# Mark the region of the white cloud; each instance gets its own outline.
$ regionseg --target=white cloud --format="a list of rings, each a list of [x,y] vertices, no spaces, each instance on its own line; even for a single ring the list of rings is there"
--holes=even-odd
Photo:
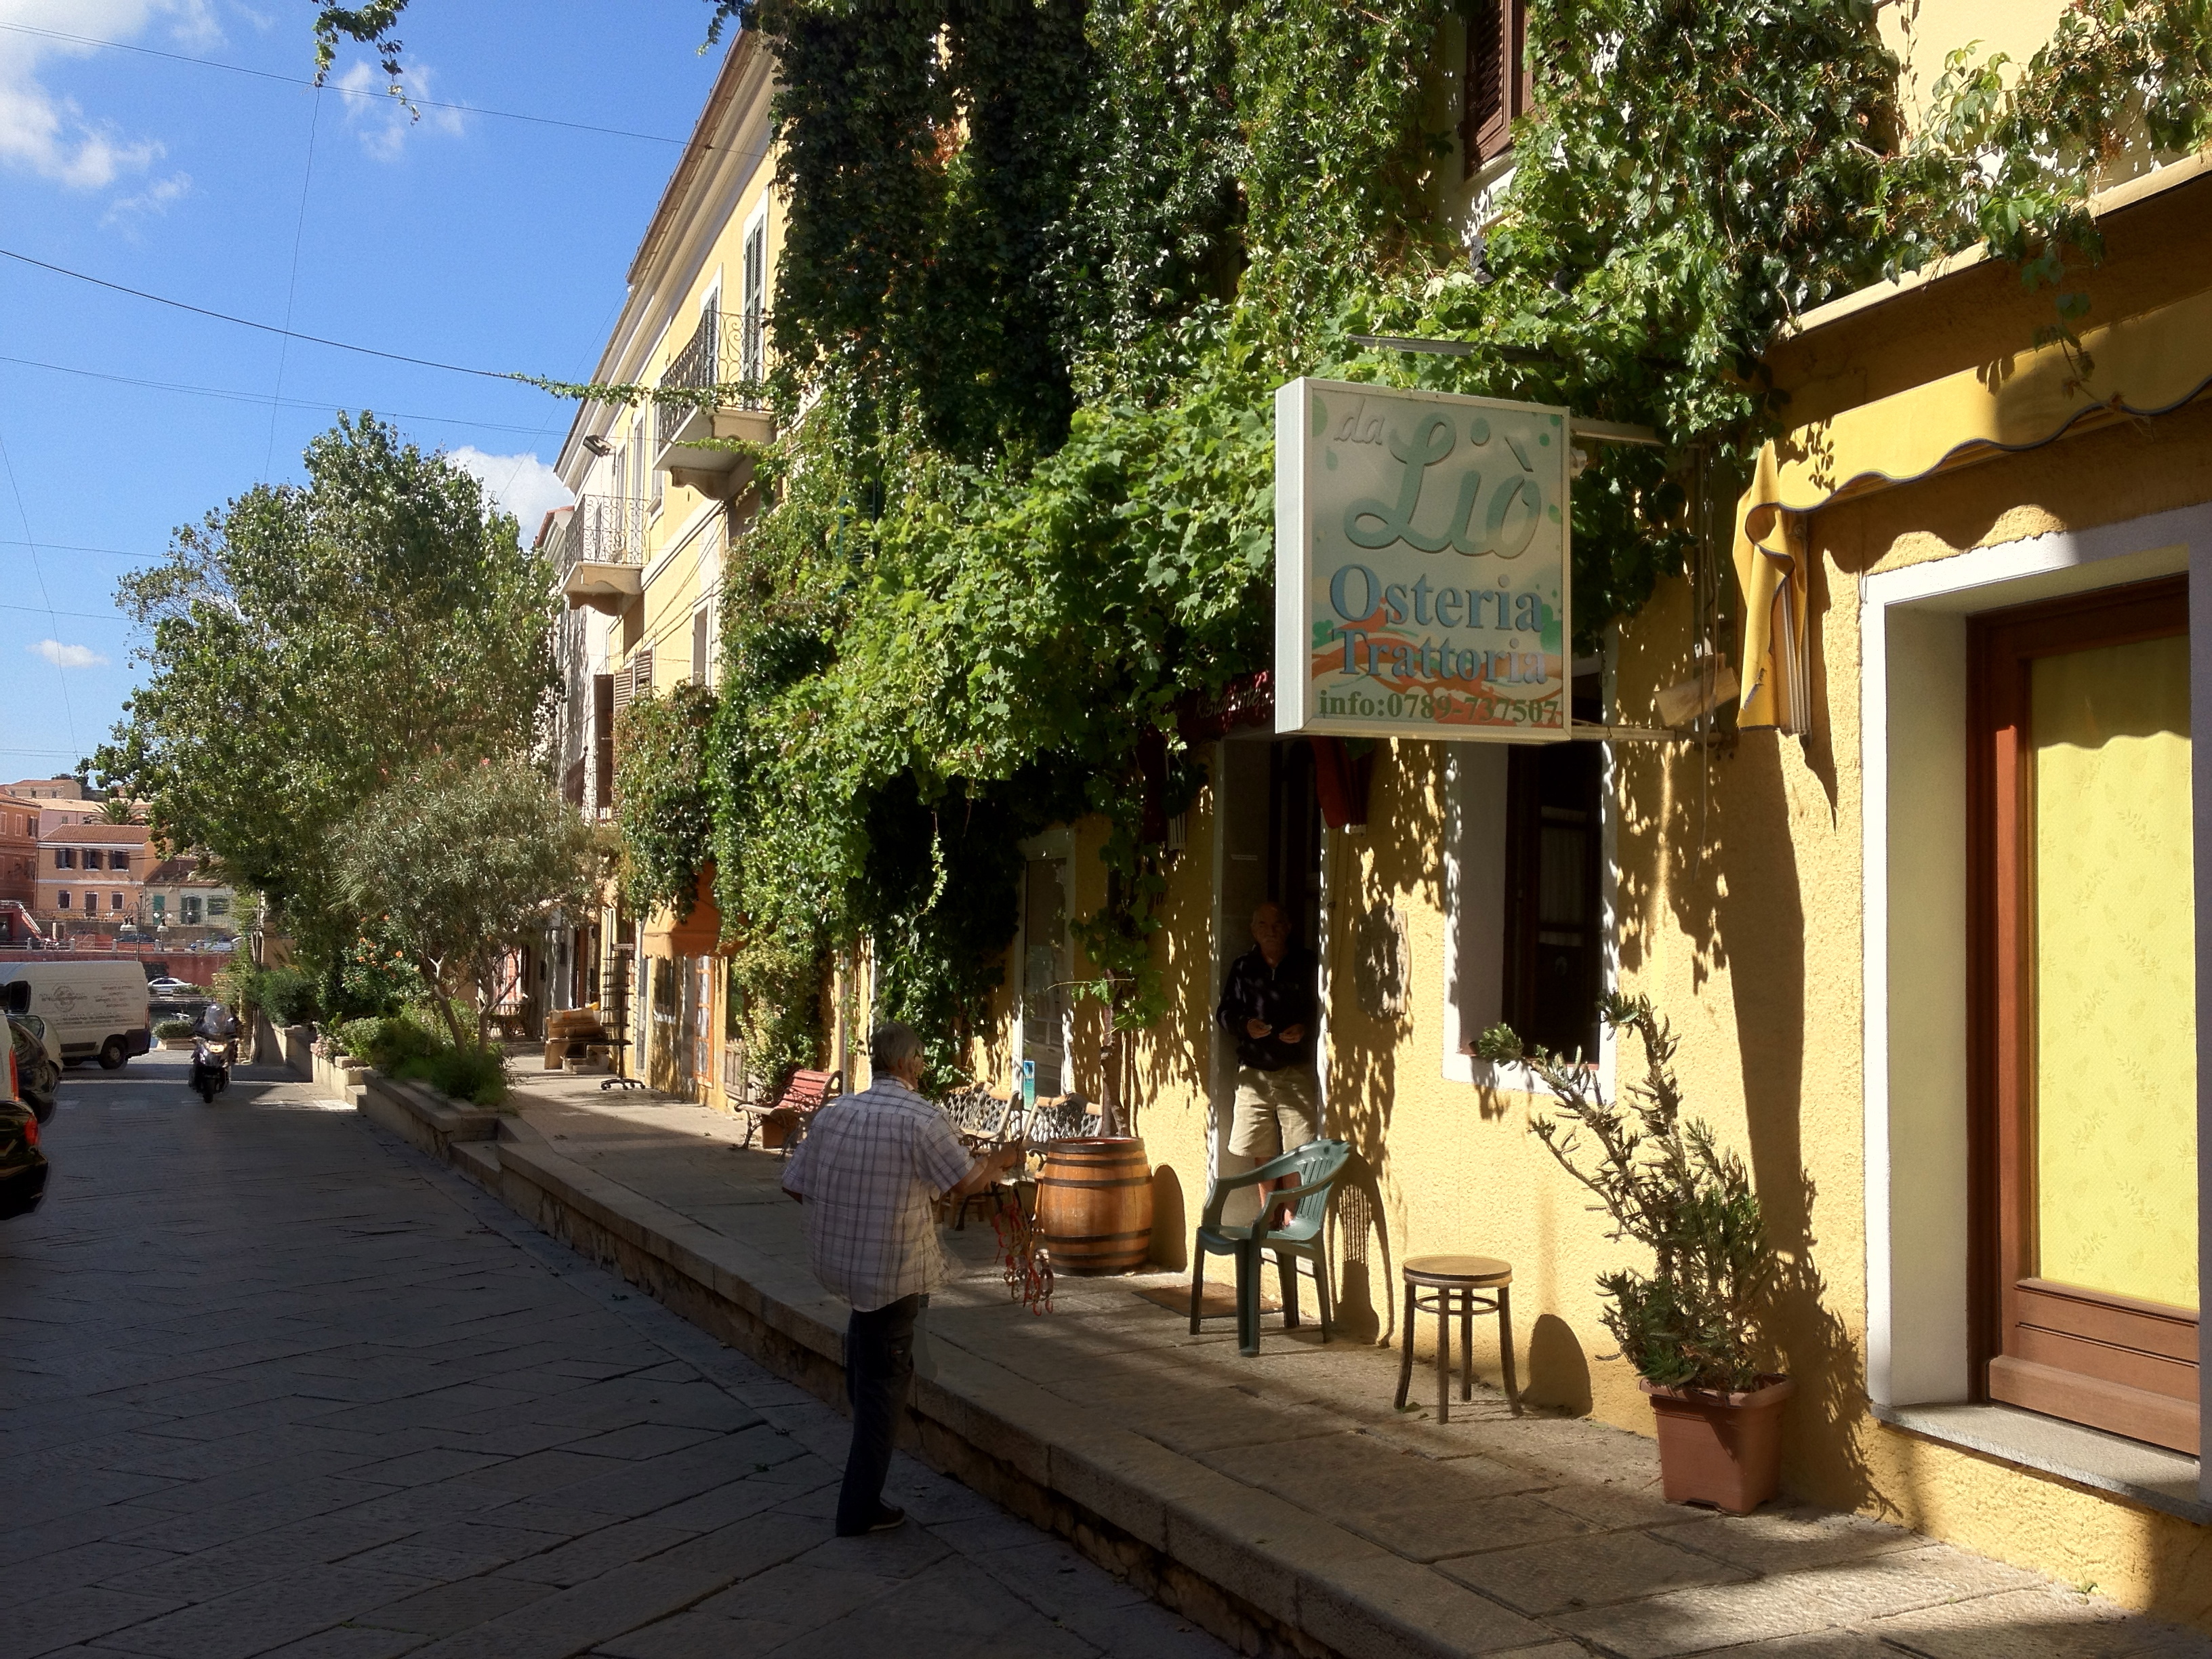
[[[547,511],[572,504],[574,498],[551,466],[541,462],[536,453],[489,454],[468,445],[447,453],[446,459],[477,478],[490,496],[505,510],[515,515],[521,540],[526,546],[534,538]]]
[[[389,90],[391,82],[377,65],[363,58],[331,77],[328,84],[341,96],[348,126],[357,133],[365,150],[379,160],[393,161],[401,154],[410,134],[427,131],[459,137],[465,127],[460,112],[415,105],[411,112],[408,99],[430,97],[433,71],[412,58],[407,62],[404,97],[394,97]]]
[[[85,669],[108,665],[109,659],[86,646],[64,643],[50,638],[40,641],[30,647],[33,653],[55,666],[64,669]]]
[[[40,66],[48,59],[88,57],[98,48],[45,33],[0,33],[0,166],[52,179],[70,188],[97,191],[149,167],[165,153],[159,140],[122,135],[109,123],[89,117],[74,100],[52,93],[39,78]],[[187,47],[204,47],[220,37],[210,0],[0,0],[0,20],[22,29],[49,31],[88,39],[130,41],[158,19],[168,21],[168,38]]]
[[[191,192],[192,181],[189,173],[179,172],[153,182],[147,189],[135,195],[115,200],[103,217],[102,225],[113,225],[139,216],[155,216],[165,213],[170,204]]]

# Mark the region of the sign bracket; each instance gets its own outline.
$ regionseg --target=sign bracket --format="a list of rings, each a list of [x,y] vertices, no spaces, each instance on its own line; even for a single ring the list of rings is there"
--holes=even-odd
[[[1570,416],[1569,426],[1572,439],[1658,448],[1668,447],[1652,427]],[[1474,341],[1356,334],[1349,337],[1353,343],[1366,349],[1463,357],[1474,356],[1485,348]],[[1495,343],[1486,348],[1510,362],[1559,362],[1548,354]]]

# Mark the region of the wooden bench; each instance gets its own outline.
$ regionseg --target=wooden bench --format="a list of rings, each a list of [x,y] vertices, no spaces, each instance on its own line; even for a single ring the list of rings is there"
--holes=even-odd
[[[793,1069],[781,1086],[757,1101],[734,1103],[733,1109],[748,1119],[744,1145],[750,1145],[756,1128],[774,1119],[787,1129],[780,1148],[786,1157],[804,1134],[814,1112],[845,1091],[843,1072]]]

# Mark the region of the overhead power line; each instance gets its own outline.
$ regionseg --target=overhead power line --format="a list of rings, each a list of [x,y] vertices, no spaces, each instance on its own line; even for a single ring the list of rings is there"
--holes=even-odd
[[[54,609],[41,605],[29,605],[0,603],[0,609],[46,616],[53,618],[66,617],[79,619],[126,623],[131,619],[118,611],[90,613]]]
[[[0,30],[106,50],[132,53],[294,86],[313,87],[317,83],[309,79],[121,42],[21,24],[0,23]],[[688,141],[662,134],[636,131],[410,95],[404,100],[408,106],[433,108],[529,124],[683,147]],[[400,101],[391,93],[326,84],[326,89],[344,96]],[[709,149],[714,147],[702,141],[696,148]]]
[[[525,377],[512,372],[493,371],[419,357],[318,337],[206,308],[103,279],[1,247],[0,257],[154,303],[276,336],[386,360],[502,381],[522,381]]]
[[[269,394],[234,389],[209,387],[129,376],[1,355],[0,363],[29,368],[132,386],[262,406],[274,403],[279,408],[335,411],[350,405],[297,398],[273,398]],[[485,430],[539,436],[546,435],[544,428],[394,410],[380,411],[391,420],[442,423]]]
[[[26,547],[48,550],[100,554],[136,560],[150,560],[164,556],[160,556],[101,547],[76,544],[58,544],[42,541],[34,543],[15,538],[0,538],[0,547]]]

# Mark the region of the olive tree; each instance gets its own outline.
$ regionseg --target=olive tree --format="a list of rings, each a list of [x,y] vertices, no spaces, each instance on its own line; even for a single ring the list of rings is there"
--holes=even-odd
[[[330,852],[338,894],[359,915],[374,918],[413,962],[455,1044],[484,1049],[505,961],[556,908],[580,909],[589,901],[599,871],[598,835],[556,798],[542,772],[521,761],[439,762],[404,775],[368,800],[330,835]]]

